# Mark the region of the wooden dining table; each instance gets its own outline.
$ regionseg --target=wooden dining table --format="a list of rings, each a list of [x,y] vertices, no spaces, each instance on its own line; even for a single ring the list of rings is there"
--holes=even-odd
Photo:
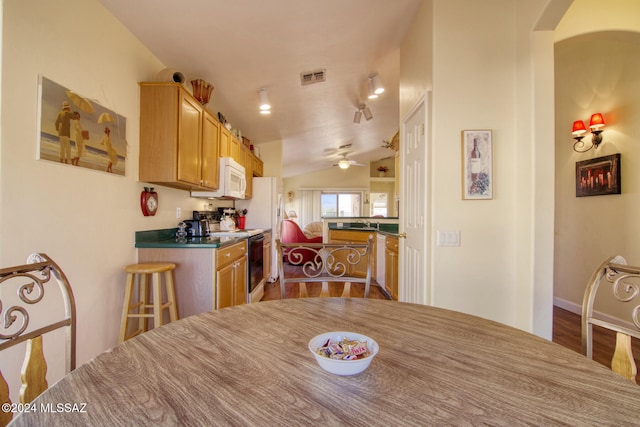
[[[458,312],[428,306],[373,299],[309,298],[260,302],[192,316],[145,333],[104,352],[61,379],[33,402],[38,410],[22,413],[14,419],[15,426],[98,426],[311,425],[437,426],[442,425],[540,426],[563,425],[623,426],[640,424],[640,388],[601,365],[559,345],[507,325]],[[354,331],[375,339],[381,348],[367,370],[355,376],[337,376],[322,370],[307,347],[310,339],[318,334],[333,331]]]

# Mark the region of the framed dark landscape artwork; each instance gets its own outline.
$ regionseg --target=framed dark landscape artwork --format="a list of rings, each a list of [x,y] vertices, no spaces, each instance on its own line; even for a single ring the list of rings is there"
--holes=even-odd
[[[127,150],[126,137],[126,118],[100,105],[94,100],[88,99],[67,88],[60,85],[43,76],[39,76],[38,147],[37,152],[38,158],[84,168],[102,171],[124,176]]]
[[[621,194],[621,180],[620,153],[587,160],[576,163],[576,197],[603,195],[612,194]]]

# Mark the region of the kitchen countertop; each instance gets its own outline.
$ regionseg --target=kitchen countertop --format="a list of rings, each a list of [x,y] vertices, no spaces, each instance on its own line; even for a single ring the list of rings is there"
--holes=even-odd
[[[247,235],[237,236],[225,236],[217,237],[213,236],[200,238],[188,238],[185,243],[177,242],[175,236],[177,228],[156,230],[144,231],[139,231],[135,232],[135,243],[134,247],[139,248],[221,248],[247,239]]]
[[[388,223],[381,223],[376,227],[367,226],[364,224],[359,222],[355,223],[351,222],[339,222],[343,225],[338,226],[338,222],[334,223],[329,221],[328,226],[329,230],[339,230],[375,232],[379,232],[386,235],[397,236],[398,234],[398,224]]]

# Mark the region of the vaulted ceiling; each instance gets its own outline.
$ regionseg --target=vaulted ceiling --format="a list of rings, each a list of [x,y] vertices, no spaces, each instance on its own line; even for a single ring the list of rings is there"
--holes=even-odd
[[[103,5],[168,67],[181,71],[188,79],[202,78],[215,86],[210,105],[220,109],[229,122],[255,144],[281,140],[283,144],[283,177],[330,168],[346,151],[349,159],[367,162],[390,156],[391,152],[381,146],[384,140],[390,140],[399,128],[399,47],[422,0],[183,0],[100,0]],[[375,100],[367,99],[367,78],[377,73],[386,91]],[[325,69],[325,82],[301,85],[300,73]],[[266,87],[273,114],[259,115],[257,91]],[[354,115],[362,102],[369,108],[374,118],[354,123]],[[350,143],[350,149],[337,150]]]

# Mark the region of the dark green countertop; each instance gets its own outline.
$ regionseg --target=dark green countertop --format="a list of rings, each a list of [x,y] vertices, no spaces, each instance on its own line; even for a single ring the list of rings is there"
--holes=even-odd
[[[230,245],[248,239],[244,236],[240,237],[217,237],[195,238],[187,239],[185,243],[177,242],[175,236],[177,228],[159,230],[141,231],[135,232],[135,247],[140,248],[218,248]]]
[[[376,224],[375,221],[369,221],[377,226],[372,227],[360,222],[339,222],[343,225],[338,227],[338,222],[328,222],[328,230],[339,230],[362,231],[367,231],[369,232],[374,231],[384,233],[382,234],[398,235],[399,225],[394,223],[382,223]]]

